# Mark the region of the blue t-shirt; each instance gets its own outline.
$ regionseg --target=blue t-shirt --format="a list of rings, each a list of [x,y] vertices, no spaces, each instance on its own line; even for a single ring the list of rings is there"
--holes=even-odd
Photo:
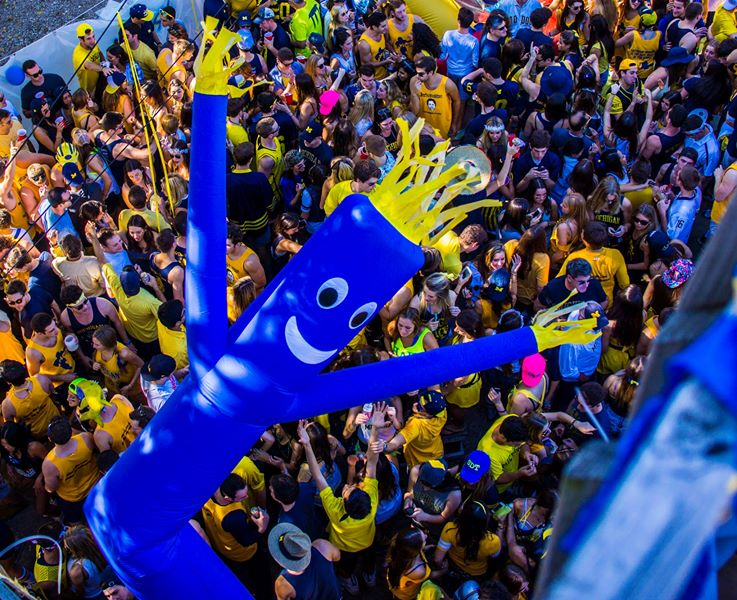
[[[538,0],[528,0],[521,7],[516,0],[502,0],[496,5],[496,9],[503,12],[509,17],[511,24],[509,34],[515,36],[521,27],[530,27],[530,15],[535,9],[543,7]]]
[[[462,77],[474,70],[478,59],[479,43],[477,39],[470,33],[463,34],[456,30],[444,32],[441,44],[441,52],[440,59],[447,59],[447,70],[449,76]]]

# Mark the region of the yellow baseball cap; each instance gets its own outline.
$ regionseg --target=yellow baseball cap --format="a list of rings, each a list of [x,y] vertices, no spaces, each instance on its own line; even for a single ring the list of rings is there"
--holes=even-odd
[[[637,69],[639,65],[638,61],[630,59],[625,59],[621,61],[618,71],[625,71],[629,70],[633,68]]]
[[[76,30],[76,34],[78,38],[82,38],[91,33],[94,33],[94,29],[87,23],[82,23],[77,26]]]

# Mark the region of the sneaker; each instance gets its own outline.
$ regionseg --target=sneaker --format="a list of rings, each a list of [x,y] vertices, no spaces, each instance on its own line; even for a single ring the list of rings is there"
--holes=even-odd
[[[357,577],[354,575],[350,575],[352,576],[345,578],[340,576],[340,581],[343,588],[349,595],[359,595],[360,590]]]
[[[376,572],[372,571],[371,573],[366,572],[362,573],[362,577],[368,588],[374,588],[376,585]]]

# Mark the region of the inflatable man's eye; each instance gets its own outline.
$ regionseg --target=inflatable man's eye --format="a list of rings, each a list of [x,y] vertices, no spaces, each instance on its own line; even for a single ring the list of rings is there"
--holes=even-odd
[[[377,304],[374,302],[370,302],[363,305],[356,310],[350,318],[349,325],[351,329],[357,329],[365,325],[377,309]]]
[[[336,307],[345,300],[348,292],[348,282],[342,278],[336,277],[325,281],[320,287],[317,293],[317,302],[320,307],[324,309],[330,309]]]

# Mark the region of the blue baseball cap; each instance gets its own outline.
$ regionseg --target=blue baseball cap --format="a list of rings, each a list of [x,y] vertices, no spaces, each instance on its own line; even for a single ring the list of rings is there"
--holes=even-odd
[[[470,454],[461,468],[460,473],[460,478],[465,482],[472,485],[478,482],[489,470],[491,466],[490,457],[484,452],[480,450],[475,450]]]

